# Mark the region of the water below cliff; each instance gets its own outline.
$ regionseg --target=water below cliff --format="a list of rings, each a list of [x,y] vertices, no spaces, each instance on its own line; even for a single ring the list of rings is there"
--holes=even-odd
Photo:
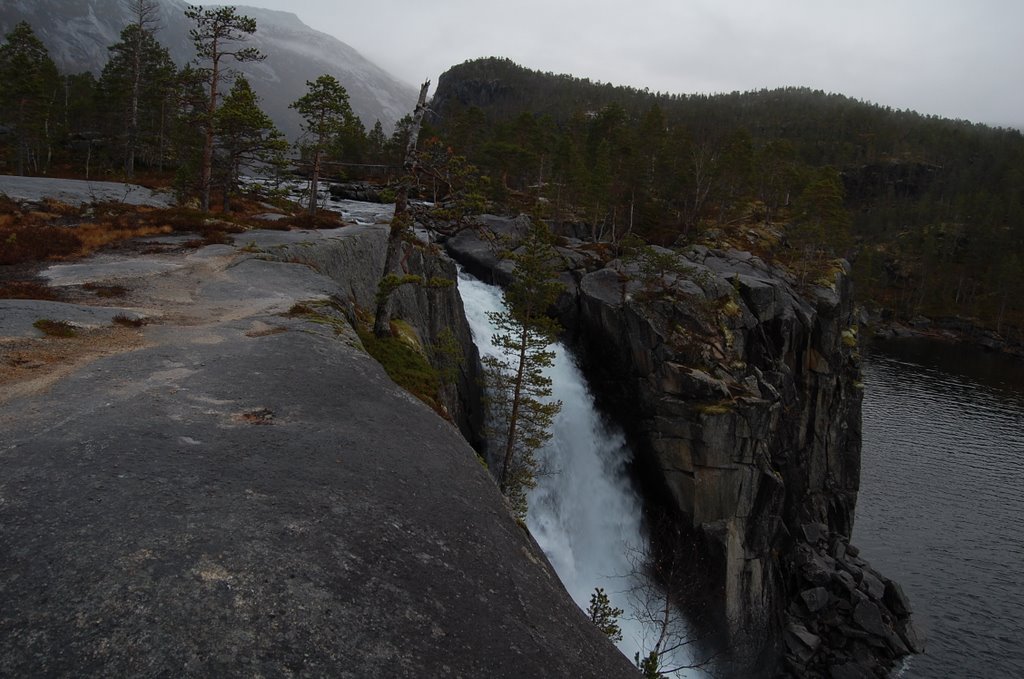
[[[643,527],[642,504],[627,469],[631,454],[620,429],[600,416],[584,379],[568,348],[558,343],[554,364],[545,374],[552,379],[553,396],[564,404],[554,423],[552,439],[538,455],[547,473],[538,477],[537,487],[530,493],[527,524],[571,596],[585,611],[595,587],[603,587],[614,605],[626,611],[620,622],[624,636],[618,647],[628,658],[653,646],[657,631],[633,618],[637,591],[657,593],[657,585],[647,582],[636,563],[647,542]],[[491,340],[494,330],[486,313],[501,309],[501,290],[462,273],[458,283],[474,338],[482,355],[496,355]],[[679,665],[691,664],[686,656],[671,659]]]
[[[862,477],[854,539],[871,563],[903,586],[915,608],[915,622],[928,633],[926,654],[909,660],[902,677],[1024,677],[1024,565],[1024,361],[950,345],[910,340],[876,345],[865,359],[864,437]]]

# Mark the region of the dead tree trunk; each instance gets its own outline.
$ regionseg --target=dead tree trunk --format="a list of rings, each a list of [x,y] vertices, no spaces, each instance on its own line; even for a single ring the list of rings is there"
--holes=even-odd
[[[390,337],[390,298],[395,286],[397,270],[402,259],[403,238],[410,228],[412,221],[408,206],[408,197],[416,168],[416,152],[420,128],[426,108],[426,97],[430,84],[429,79],[421,87],[411,126],[403,165],[404,173],[396,193],[395,210],[390,226],[385,262],[377,297],[377,305],[374,320],[374,334],[378,337]]]

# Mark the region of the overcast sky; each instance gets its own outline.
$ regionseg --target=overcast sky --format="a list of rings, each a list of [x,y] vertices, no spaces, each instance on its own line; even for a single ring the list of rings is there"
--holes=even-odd
[[[617,0],[252,0],[236,3],[294,12],[313,28],[332,34],[402,80],[415,84],[437,77],[450,66],[481,56],[503,56],[531,68],[672,93],[711,93],[788,86],[808,86],[898,108],[992,124],[1024,127],[1024,0]]]

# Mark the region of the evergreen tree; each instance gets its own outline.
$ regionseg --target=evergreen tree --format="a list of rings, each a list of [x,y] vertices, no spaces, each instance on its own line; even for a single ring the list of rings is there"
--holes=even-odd
[[[208,111],[208,96],[206,75],[189,64],[180,70],[177,75],[174,96],[174,112],[170,143],[172,156],[177,166],[175,186],[179,201],[202,193],[201,180],[201,169],[205,134],[203,130],[203,122]]]
[[[612,606],[609,598],[602,587],[597,587],[591,597],[587,612],[588,616],[593,624],[613,642],[618,642],[622,640],[622,632],[618,621],[623,613],[623,609]]]
[[[165,80],[173,70],[173,66],[162,74],[147,73],[151,57],[160,58],[152,44],[147,44],[146,37],[155,43],[154,32],[157,26],[156,16],[158,7],[154,0],[123,0],[133,17],[133,22],[130,26],[136,29],[129,37],[127,45],[130,54],[129,95],[130,102],[128,119],[125,169],[127,177],[132,177],[134,173],[136,152],[138,147],[138,133],[140,109],[140,100],[144,86],[154,84],[146,75]],[[122,32],[122,42],[125,42],[125,36]],[[167,64],[171,63],[168,56]]]
[[[151,160],[162,161],[173,103],[176,70],[167,49],[156,40],[151,31],[133,22],[122,30],[119,42],[110,47],[110,59],[103,69],[98,86],[113,134],[120,139],[123,150],[123,165],[126,176],[133,176],[139,155]]]
[[[218,144],[219,157],[224,193],[224,212],[230,212],[230,195],[238,189],[241,170],[247,166],[256,169],[269,166],[281,166],[288,143],[267,114],[260,109],[258,99],[246,78],[238,77],[216,114],[215,126]]]
[[[796,201],[796,218],[789,231],[791,240],[797,245],[803,248],[814,258],[819,260],[826,255],[841,256],[848,245],[850,217],[844,205],[844,188],[838,173],[834,168],[826,167],[818,170],[814,178],[806,186]]]
[[[289,106],[296,110],[304,118],[302,147],[311,164],[308,214],[314,217],[317,207],[318,181],[321,173],[324,156],[331,147],[337,145],[346,131],[354,128],[356,118],[351,109],[347,92],[343,86],[332,76],[324,74],[315,81],[307,81],[308,92]]]
[[[86,72],[82,74],[63,76],[63,97],[62,126],[66,133],[69,159],[75,167],[82,167],[88,180],[94,162],[100,159],[96,151],[103,146],[101,118],[98,103],[98,84],[92,73]]]
[[[379,118],[367,136],[367,159],[370,163],[377,164],[381,164],[385,162],[384,155],[387,142],[387,138],[383,131],[383,127]]]
[[[390,137],[385,145],[385,153],[387,165],[402,166],[406,160],[407,150],[413,125],[413,115],[407,115],[396,122],[395,127]]]
[[[24,175],[28,169],[45,172],[48,168],[51,146],[55,130],[55,102],[60,86],[59,74],[45,47],[27,22],[21,21],[6,37],[0,48],[0,118],[11,128],[16,148],[15,166],[17,174]]]
[[[551,400],[551,381],[542,371],[553,363],[554,353],[549,347],[557,338],[558,324],[545,313],[556,299],[562,287],[555,277],[552,258],[556,256],[549,240],[550,236],[542,225],[534,225],[520,250],[513,257],[515,264],[512,281],[503,293],[507,310],[489,313],[497,331],[492,340],[502,353],[502,357],[488,357],[484,360],[493,428],[491,438],[500,454],[498,483],[516,516],[522,519],[526,516],[528,491],[535,486],[538,467],[536,453],[550,438],[553,419],[562,406],[560,402]]]
[[[255,20],[247,16],[237,14],[236,8],[232,6],[205,8],[190,5],[184,14],[196,24],[189,32],[197,54],[197,64],[204,65],[196,70],[202,74],[207,93],[206,110],[200,120],[203,136],[203,149],[200,167],[200,206],[203,211],[209,211],[215,138],[215,119],[221,82],[230,75],[226,70],[227,59],[240,63],[264,60],[265,56],[257,49],[252,47],[242,47],[241,43],[257,29]]]

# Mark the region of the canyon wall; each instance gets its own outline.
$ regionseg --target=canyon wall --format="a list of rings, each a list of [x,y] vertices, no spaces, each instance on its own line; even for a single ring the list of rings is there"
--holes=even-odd
[[[860,473],[860,374],[851,285],[845,262],[827,265],[815,281],[802,281],[746,252],[694,246],[678,253],[658,248],[611,261],[594,245],[562,238],[561,254],[566,292],[557,309],[571,342],[578,347],[595,392],[632,435],[638,468],[655,477],[672,515],[697,544],[729,638],[727,643],[738,665],[768,675],[791,672],[803,677],[832,668],[872,671],[921,646],[909,620],[909,605],[896,586],[873,571],[849,547]],[[499,282],[507,280],[511,265],[498,257],[495,241],[512,248],[528,222],[484,217],[485,230],[458,234],[447,242],[448,249],[474,273]]]

